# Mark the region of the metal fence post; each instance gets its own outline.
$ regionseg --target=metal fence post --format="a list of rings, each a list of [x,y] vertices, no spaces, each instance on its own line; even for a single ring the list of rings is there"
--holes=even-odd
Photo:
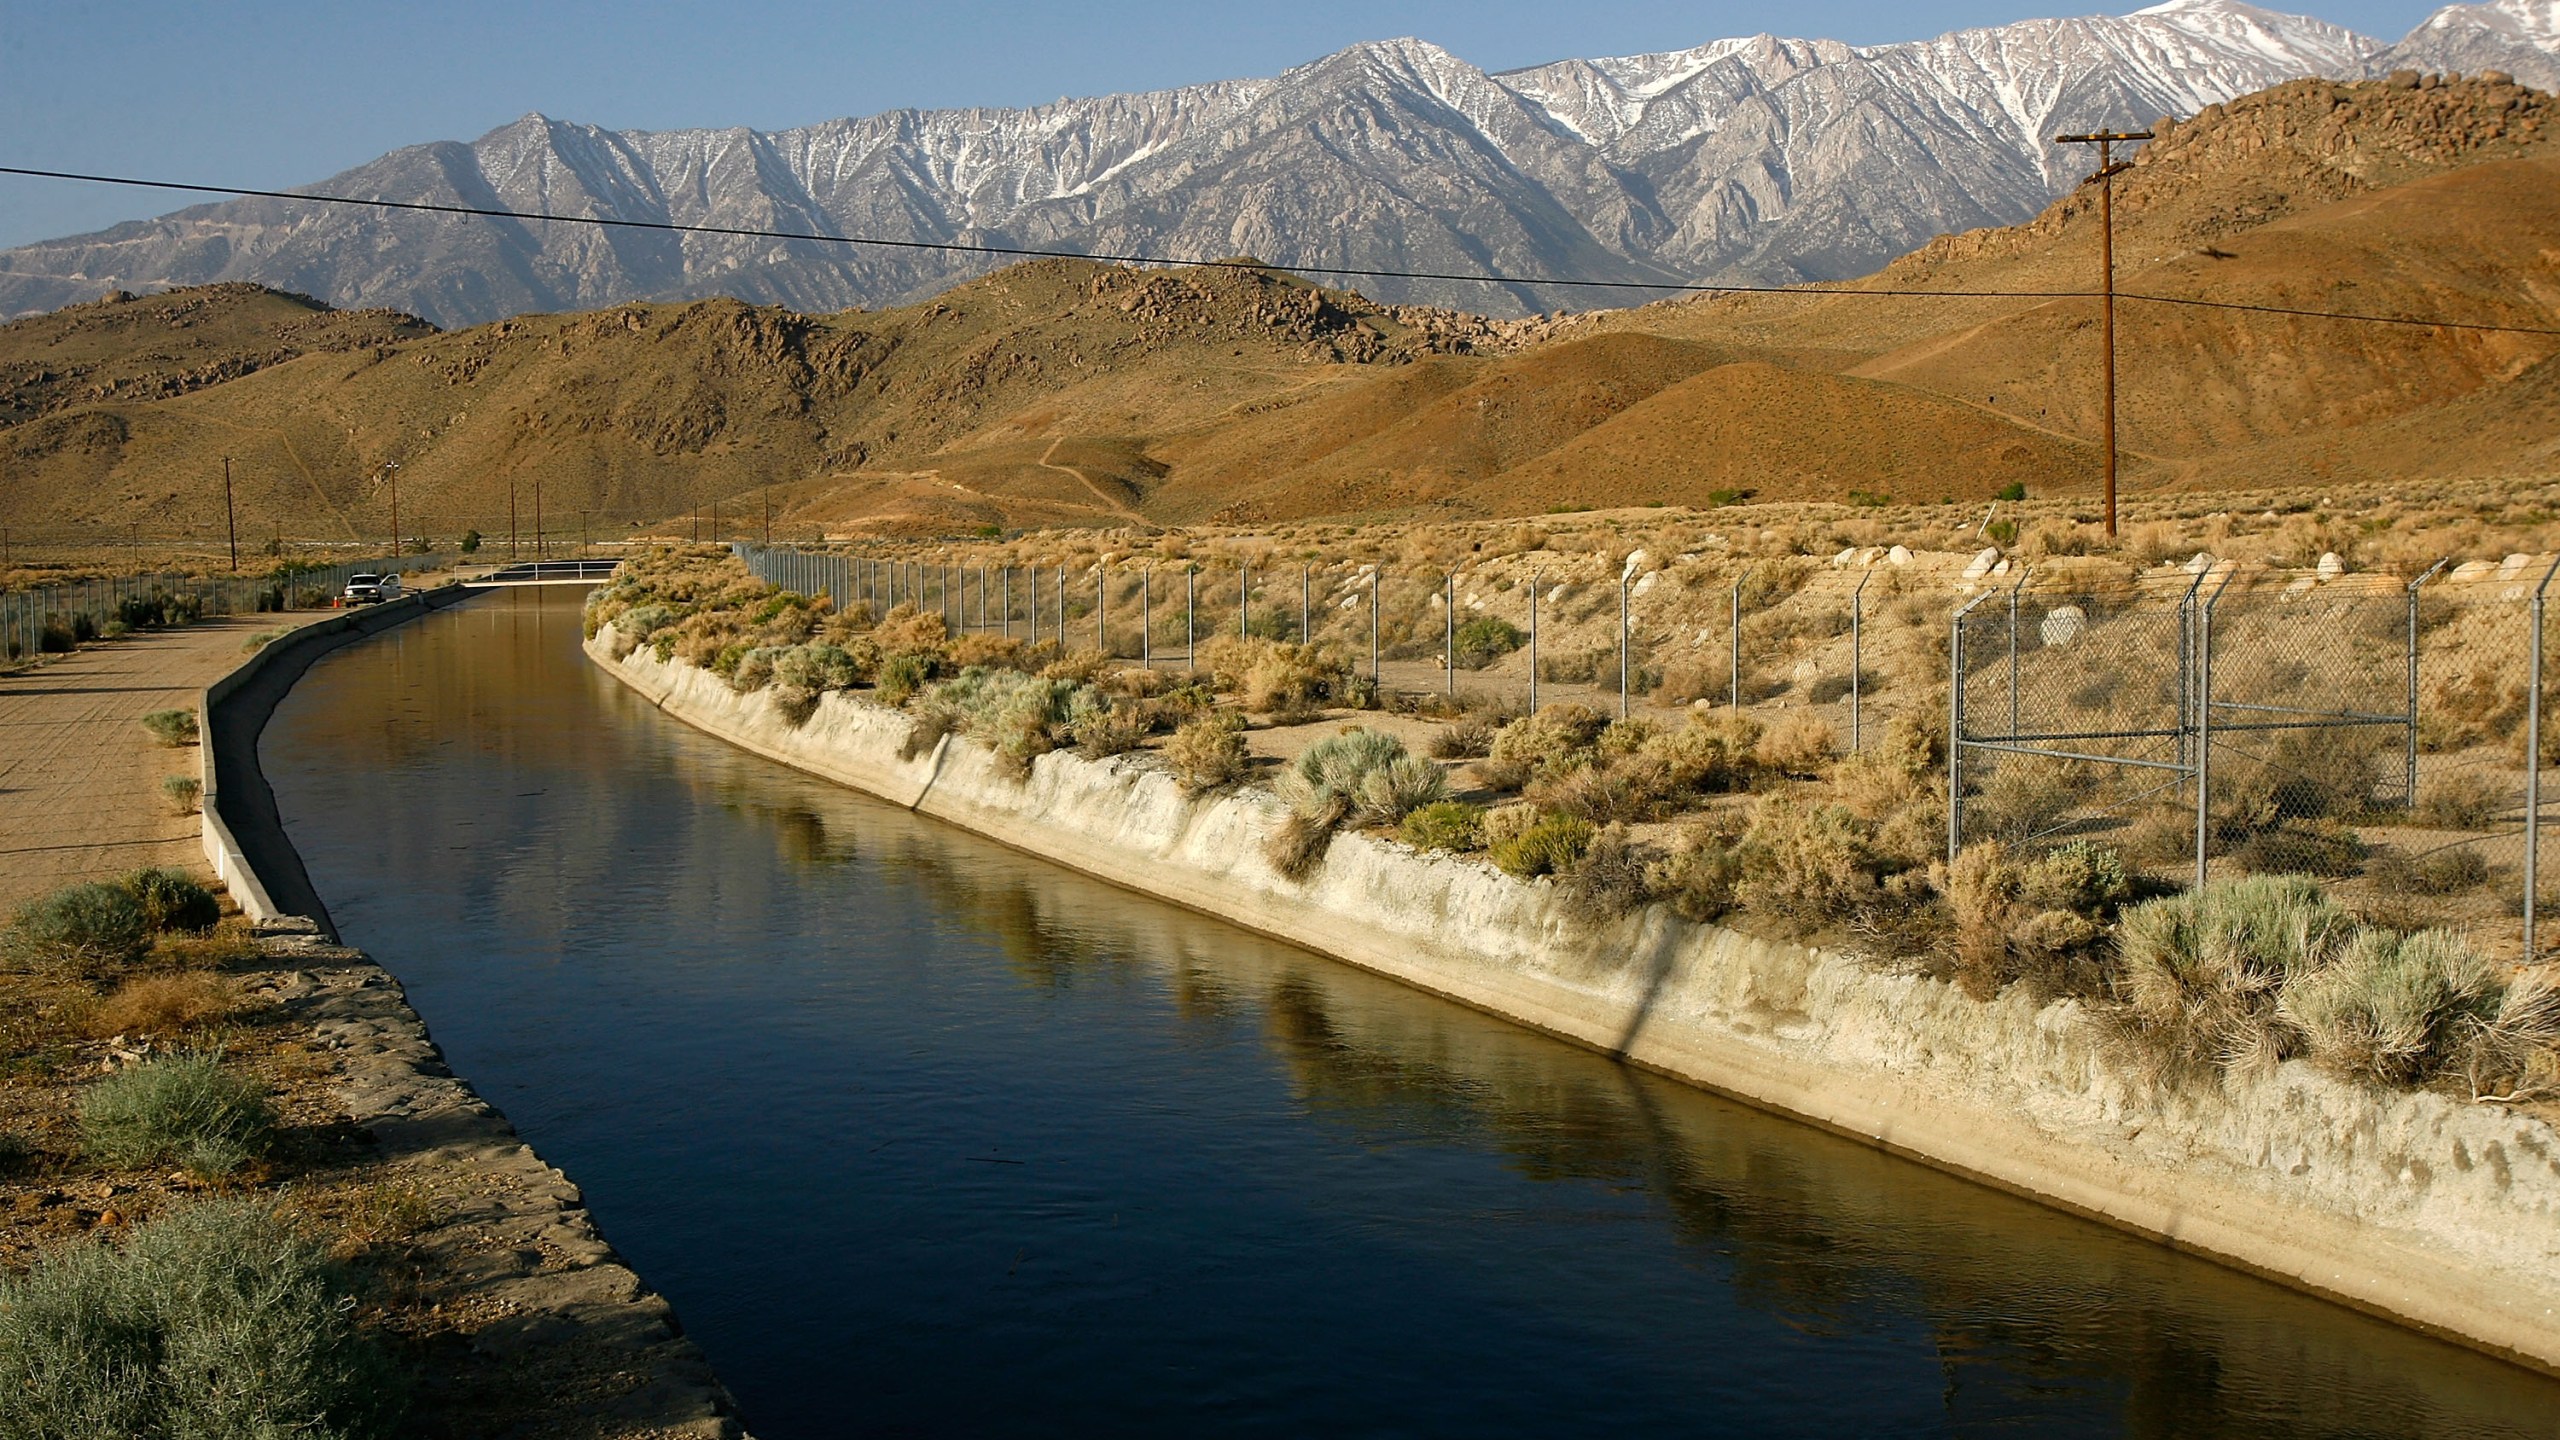
[[[1299,643],[1304,645],[1312,642],[1311,622],[1309,566],[1301,565],[1301,594]]]
[[[2528,694],[2524,869],[2523,882],[2523,959],[2526,964],[2538,963],[2537,926],[2539,903],[2539,842],[2543,669],[2547,593],[2555,575],[2560,575],[2560,559],[2555,559],[2534,591],[2530,609],[2530,651],[2528,663]]]
[[[1970,612],[1989,596],[1989,591],[1964,603],[1954,613],[1950,622],[1947,763],[1948,815],[1947,858],[1951,864],[1961,851],[1963,784],[1962,757],[1964,730],[1964,623]]]
[[[1185,567],[1185,645],[1186,671],[1196,673],[1196,580],[1198,572],[1198,565],[1186,558]]]
[[[1380,633],[1382,569],[1372,568],[1372,624],[1371,628],[1372,652],[1372,682],[1383,690]]]
[[[2418,713],[2420,677],[2419,618],[2419,591],[2421,586],[2451,563],[2449,557],[2438,562],[2409,583],[2407,591],[2406,709],[2407,713],[2405,805],[2414,813],[2418,794]]]
[[[1873,576],[1873,571],[1868,569],[1853,592],[1851,637],[1852,643],[1852,660],[1849,692],[1851,713],[1851,753],[1857,753],[1862,747],[1862,699],[1863,671],[1862,645],[1863,592]]]
[[[1740,702],[1741,647],[1741,596],[1744,579],[1738,576],[1731,588],[1730,607],[1729,707],[1738,711]]]
[[[1454,699],[1455,689],[1455,675],[1454,658],[1455,604],[1454,571],[1445,575],[1444,620],[1444,670],[1445,694]]]
[[[1533,714],[1537,711],[1538,667],[1538,594],[1541,576],[1533,572],[1529,586],[1528,605],[1529,626],[1528,645],[1528,674],[1529,678],[1528,709]]]
[[[1067,645],[1067,598],[1068,568],[1063,561],[1057,568],[1055,588],[1056,628],[1056,639],[1061,651],[1065,652]]]
[[[1107,656],[1109,652],[1107,633],[1107,561],[1098,560],[1095,569],[1097,580],[1097,650]]]
[[[1151,567],[1141,566],[1141,659],[1143,667],[1152,670],[1151,576]]]
[[[1239,589],[1239,622],[1238,639],[1244,640],[1249,638],[1249,562],[1240,562]]]
[[[2008,689],[2009,733],[2013,737],[2019,732],[2019,681],[2018,606],[2020,593],[2033,568],[2021,569],[2018,580],[2010,589],[2008,600]]]
[[[1622,568],[1620,584],[1619,651],[1621,674],[1619,717],[1622,721],[1629,717],[1631,688],[1629,627],[1630,583],[1626,570]]]
[[[2194,768],[2197,789],[2196,810],[2194,887],[2200,890],[2206,884],[2210,833],[2210,764],[2212,685],[2212,630],[2214,611],[2239,567],[2235,562],[2225,573],[2213,594],[2203,602],[2197,617],[2197,684],[2196,745]]]

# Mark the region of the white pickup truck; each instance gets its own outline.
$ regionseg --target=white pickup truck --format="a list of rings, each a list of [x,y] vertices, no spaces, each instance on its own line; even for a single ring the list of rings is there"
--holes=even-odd
[[[351,576],[342,593],[341,604],[347,606],[360,606],[380,603],[400,598],[403,592],[401,578],[395,574],[380,574],[360,573]]]

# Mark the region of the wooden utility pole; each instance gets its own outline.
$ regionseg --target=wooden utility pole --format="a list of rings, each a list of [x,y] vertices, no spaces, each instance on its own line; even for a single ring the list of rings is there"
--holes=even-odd
[[[396,557],[402,553],[403,546],[397,485],[397,479],[400,465],[395,461],[383,463],[380,474],[388,480],[390,491],[392,555]]]
[[[509,553],[511,564],[519,557],[518,537],[517,486],[515,476],[511,473],[509,479]]]
[[[541,559],[545,551],[542,499],[542,482],[538,473],[534,483],[534,501],[537,549],[537,560]]]
[[[2101,132],[2056,136],[2056,143],[2098,145],[2100,167],[2082,183],[2097,183],[2100,193],[2102,298],[2104,493],[2105,533],[2111,538],[2117,535],[2117,478],[2118,464],[2116,398],[2115,301],[2112,253],[2112,177],[2131,166],[2112,157],[2114,143],[2152,139],[2152,132]]]
[[[771,533],[772,511],[771,495],[768,487],[763,494],[762,546],[767,549],[771,549]]]
[[[237,536],[230,457],[225,456],[223,463],[226,517],[226,527],[231,572],[238,573]]]

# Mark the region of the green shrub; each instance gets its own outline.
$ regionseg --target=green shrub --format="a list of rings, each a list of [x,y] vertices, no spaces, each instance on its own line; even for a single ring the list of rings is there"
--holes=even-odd
[[[2285,1053],[2284,1035],[2276,1024],[2276,1001],[2289,980],[2323,969],[2355,936],[2359,928],[2352,915],[2329,900],[2316,883],[2298,875],[2264,875],[2214,881],[2201,889],[2125,909],[2118,931],[2118,989],[2124,1004],[2125,1031],[2164,1069],[2211,1065],[2226,1070],[2273,1063]]]
[[[1457,627],[1454,637],[1454,661],[1459,669],[1480,670],[1524,646],[1527,637],[1521,629],[1498,617],[1479,616]]]
[[[147,1060],[90,1084],[80,1097],[79,1122],[85,1152],[103,1164],[136,1168],[174,1160],[200,1176],[227,1176],[264,1153],[273,1136],[275,1117],[262,1085],[224,1069],[219,1052],[191,1052]]]
[[[2325,967],[2291,977],[2278,997],[2278,1015],[2300,1033],[2310,1060],[2335,1075],[2390,1084],[2409,1084],[2445,1068],[2464,1039],[2496,1018],[2501,991],[2492,967],[2453,933],[2437,930],[2404,935],[2369,928],[2355,935]]]
[[[198,715],[192,710],[169,709],[147,713],[140,722],[161,744],[174,748],[197,743],[199,739]]]
[[[1249,767],[1249,751],[1244,735],[1245,722],[1241,714],[1231,711],[1211,711],[1181,725],[1163,751],[1184,793],[1197,797],[1242,780]]]
[[[1108,708],[1108,699],[1091,686],[1069,679],[1040,677],[1009,669],[972,667],[948,682],[935,686],[928,696],[928,707],[946,709],[956,715],[959,730],[993,749],[1000,761],[1017,776],[1027,774],[1034,759],[1055,747],[1089,716]]]
[[[1400,829],[1401,839],[1419,849],[1465,852],[1480,848],[1483,842],[1483,813],[1479,807],[1462,802],[1444,800],[1418,807],[1404,817]]]
[[[55,969],[98,969],[132,961],[146,949],[152,928],[149,915],[131,891],[120,885],[90,882],[66,887],[20,905],[6,934],[5,947],[12,958],[23,964]]]
[[[917,693],[932,679],[934,671],[933,662],[929,657],[914,653],[888,654],[879,664],[876,682],[876,696],[882,704],[900,706]]]
[[[1735,837],[1710,820],[1687,825],[1668,854],[1656,859],[1646,882],[1649,891],[1666,899],[1676,913],[1693,922],[1711,922],[1729,913],[1736,903],[1736,889],[1742,873],[1742,855],[1733,843]]]
[[[183,775],[170,775],[163,778],[161,788],[164,798],[177,814],[183,816],[199,813],[201,806],[202,781],[195,776]]]
[[[0,1279],[0,1434],[15,1437],[172,1437],[349,1440],[386,1433],[398,1410],[399,1378],[354,1324],[352,1287],[321,1246],[302,1236],[271,1207],[251,1200],[184,1202],[136,1230],[120,1249],[85,1240],[48,1253],[26,1275]]]
[[[1346,821],[1366,825],[1393,825],[1414,809],[1446,797],[1446,774],[1427,760],[1411,755],[1396,737],[1364,728],[1351,728],[1310,745],[1282,775],[1276,788],[1290,813],[1271,838],[1267,854],[1275,869],[1292,878],[1305,874],[1323,854],[1335,830]]]
[[[1554,874],[1567,869],[1580,860],[1591,845],[1596,833],[1595,827],[1579,817],[1564,815],[1543,815],[1525,829],[1490,843],[1490,856],[1497,866],[1522,879]]]
[[[201,932],[212,928],[221,918],[219,903],[212,891],[180,872],[166,868],[154,867],[132,871],[116,882],[135,897],[151,930]]]
[[[1541,775],[1559,774],[1597,759],[1596,742],[1610,722],[1597,710],[1575,702],[1543,706],[1539,711],[1506,724],[1493,736],[1486,758],[1475,767],[1479,776],[1495,790],[1519,790]]]

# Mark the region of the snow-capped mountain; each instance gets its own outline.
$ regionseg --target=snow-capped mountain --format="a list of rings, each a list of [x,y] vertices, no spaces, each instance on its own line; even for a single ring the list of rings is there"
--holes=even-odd
[[[1364,43],[1277,76],[1012,110],[900,111],[782,131],[615,132],[531,115],[474,141],[408,147],[311,187],[327,193],[882,239],[1197,258],[1247,255],[1320,274],[1326,266],[1509,274],[1517,284],[1355,279],[1370,294],[1504,313],[1643,298],[1539,283],[1534,277],[1784,281],[1860,274],[1942,232],[2020,221],[2048,203],[2087,163],[2048,142],[2056,131],[2141,124],[2301,76],[2353,77],[2392,67],[2502,69],[2547,84],[2560,59],[2560,0],[2503,0],[2443,9],[2395,47],[2323,22],[2223,0],[2175,0],[2130,15],[2031,21],[1884,47],[1752,36],[1680,51],[1488,73],[1420,39]],[[447,324],[642,298],[727,294],[814,309],[909,300],[1005,262],[954,252],[452,218],[243,199],[0,253],[0,315],[50,308],[106,291],[246,278],[351,305],[394,305]]]

